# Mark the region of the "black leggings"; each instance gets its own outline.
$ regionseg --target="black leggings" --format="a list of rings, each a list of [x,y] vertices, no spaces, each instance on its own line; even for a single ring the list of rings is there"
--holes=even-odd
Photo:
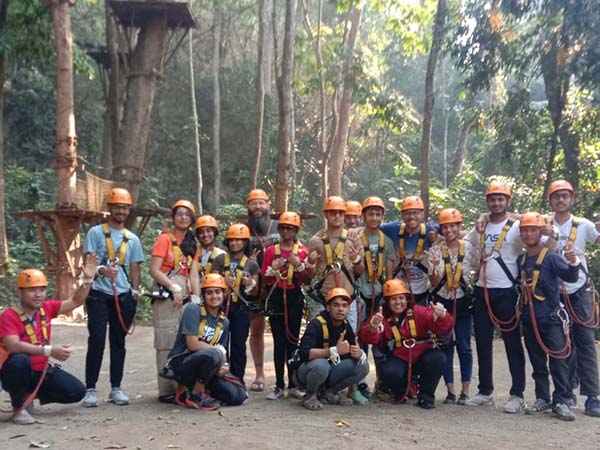
[[[288,338],[286,332],[285,317],[283,313],[283,290],[276,287],[269,301],[273,306],[274,314],[269,315],[269,321],[274,343],[274,361],[276,376],[276,386],[283,390],[285,386],[284,377],[284,372],[287,362],[297,347],[297,343],[292,343]],[[296,338],[299,338],[300,329],[304,305],[304,298],[301,289],[287,290],[288,331]],[[288,380],[290,389],[295,386],[292,380],[293,372],[288,368]]]

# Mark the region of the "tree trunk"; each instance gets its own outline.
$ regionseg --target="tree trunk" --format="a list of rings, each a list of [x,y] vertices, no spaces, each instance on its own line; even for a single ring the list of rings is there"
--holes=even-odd
[[[157,79],[162,78],[163,62],[163,51],[166,32],[166,16],[158,15],[149,18],[140,29],[136,46],[133,52],[129,66],[130,72],[126,73],[127,78],[125,102],[123,108],[123,118],[119,128],[117,145],[113,155],[113,166],[112,179],[120,185],[129,190],[135,202],[139,195],[139,189],[142,179],[144,162]]]
[[[468,141],[469,133],[473,124],[471,121],[465,120],[462,125],[460,129],[459,136],[457,143],[455,155],[454,168],[453,172],[454,176],[458,176],[462,172],[464,165],[467,160],[468,156]]]
[[[349,125],[351,112],[352,93],[354,81],[352,78],[354,63],[354,51],[362,16],[362,10],[360,6],[353,5],[350,13],[350,28],[346,42],[344,53],[345,57],[342,68],[342,91],[338,109],[337,125],[333,142],[331,168],[331,195],[342,195],[342,176],[348,138]]]
[[[265,60],[264,56],[265,38],[266,19],[265,0],[258,0],[258,8],[259,30],[257,45],[257,81],[256,85],[257,91],[257,127],[256,154],[251,176],[251,189],[255,189],[257,185],[258,174],[260,169],[260,161],[262,153],[263,130],[264,126],[265,88]]]
[[[279,114],[278,155],[277,161],[275,191],[275,203],[274,207],[275,211],[283,211],[287,210],[289,185],[291,142],[291,134],[292,90],[292,78],[294,59],[294,42],[295,20],[297,5],[297,0],[286,0],[286,10],[281,69],[281,74],[278,80]]]
[[[5,190],[4,167],[4,156],[3,152],[4,148],[3,131],[3,90],[5,74],[5,52],[0,50],[0,277],[5,277],[8,273],[8,259],[9,255],[6,231],[5,210]],[[8,4],[9,0],[0,0],[0,28],[4,28],[6,21]]]
[[[69,12],[70,0],[59,0],[51,3],[56,59],[56,148],[57,153],[55,166],[57,173],[58,188],[57,193],[57,208],[74,208],[76,204],[76,182],[77,156],[76,152],[77,140],[75,125],[73,90],[73,62],[71,25]]]
[[[199,214],[203,214],[203,207],[202,196],[203,184],[202,163],[199,134],[198,125],[198,120],[195,85],[195,73],[193,61],[193,29],[190,29],[188,38],[189,42],[189,58],[190,80],[190,92],[192,104],[192,124],[194,131],[194,146],[196,159],[197,175],[197,202]]]
[[[212,66],[213,107],[212,140],[213,166],[214,180],[213,179],[214,202],[214,211],[220,203],[221,191],[221,163],[220,140],[221,106],[220,81],[220,49],[221,19],[220,0],[214,0],[213,7],[213,43]]]
[[[104,127],[103,146],[101,158],[101,164],[102,168],[99,175],[104,178],[110,178],[113,168],[112,163],[116,145],[116,141],[118,134],[120,116],[119,113],[119,71],[118,44],[118,38],[115,19],[108,0],[105,1],[106,43],[110,66],[108,74],[109,74],[107,98],[106,110],[104,118]]]
[[[447,12],[445,0],[438,0],[437,9],[435,17],[431,49],[428,58],[425,83],[425,99],[423,117],[423,122],[421,152],[421,197],[425,205],[425,218],[427,221],[429,208],[429,159],[434,103],[434,82],[435,68],[442,43]]]

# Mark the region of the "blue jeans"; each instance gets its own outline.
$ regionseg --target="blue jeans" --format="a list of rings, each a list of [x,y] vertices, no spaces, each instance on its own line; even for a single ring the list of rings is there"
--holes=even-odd
[[[368,364],[359,365],[357,361],[351,358],[342,359],[338,365],[332,365],[326,358],[318,358],[303,363],[294,374],[294,378],[298,385],[305,389],[308,396],[316,394],[323,388],[328,388],[335,392],[337,392],[357,382],[367,376],[369,369]]]
[[[458,315],[455,321],[454,332],[454,338],[444,350],[446,357],[446,365],[443,376],[446,384],[454,384],[453,363],[454,353],[454,347],[456,346],[460,365],[461,379],[461,383],[471,383],[473,360],[471,345],[472,325],[472,314],[466,315]]]
[[[0,378],[3,388],[10,393],[12,408],[19,408],[28,396],[34,390],[38,383],[42,372],[33,371],[29,355],[24,353],[15,353],[10,355],[0,371]],[[81,381],[57,366],[50,366],[40,387],[37,397],[41,404],[52,403],[74,403],[79,401],[85,396],[85,387]]]

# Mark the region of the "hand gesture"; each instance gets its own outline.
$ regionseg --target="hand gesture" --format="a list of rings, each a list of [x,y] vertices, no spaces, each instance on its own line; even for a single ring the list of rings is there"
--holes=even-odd
[[[551,224],[547,223],[540,227],[540,231],[542,235],[549,236],[553,236],[554,234],[553,226]]]
[[[279,257],[280,258],[277,258],[273,261],[271,266],[273,270],[277,271],[281,269],[284,265],[285,261],[283,258]]]
[[[430,249],[423,252],[424,254],[427,258],[432,268],[436,268],[440,263],[441,259],[439,253],[431,249]]]
[[[564,256],[571,265],[575,265],[577,262],[577,256],[574,250],[570,248],[564,252]]]
[[[446,308],[440,303],[435,303],[437,304],[433,304],[434,317],[434,321],[441,317],[444,318],[447,312]]]
[[[258,257],[258,255],[261,251],[260,249],[256,248],[254,248],[251,253],[250,258],[251,259],[255,261],[257,261]]]
[[[70,356],[72,351],[70,345],[53,345],[52,348],[50,355],[53,358],[59,361],[66,361]]]
[[[115,280],[118,274],[119,269],[117,265],[116,264],[114,265],[112,264],[105,267],[102,275],[112,280]]]
[[[299,259],[298,255],[290,254],[288,258],[287,259],[288,263],[290,264],[295,268],[299,267],[301,263],[300,259]]]
[[[314,250],[310,252],[307,259],[309,263],[314,265],[318,260],[320,257],[319,253],[315,250]]]
[[[475,224],[475,228],[477,232],[481,234],[482,233],[484,232],[488,222],[489,222],[489,216],[486,214],[482,214],[477,220]]]
[[[173,293],[173,300],[174,306],[178,309],[180,309],[183,305],[183,293],[181,292],[175,292],[177,293]]]
[[[359,345],[350,345],[349,348],[349,352],[350,356],[354,359],[360,359],[362,356],[363,350],[361,349]]]
[[[384,319],[383,314],[382,307],[379,307],[378,311],[371,317],[370,322],[371,329],[378,330]]]
[[[233,288],[235,280],[231,274],[230,273],[226,275],[225,276],[225,282],[228,287]]]
[[[428,236],[431,246],[437,243],[439,241],[440,237],[436,229],[434,228],[433,228],[429,231]]]
[[[353,246],[349,246],[348,255],[350,259],[353,264],[358,260],[360,264],[360,249],[358,249]]]
[[[345,329],[340,335],[338,341],[336,345],[336,349],[337,349],[339,355],[345,355],[349,353],[350,351],[350,346],[349,342],[345,339],[346,331]]]
[[[219,369],[217,373],[217,377],[220,378],[222,378],[226,376],[229,372],[229,367],[227,364],[223,364]]]
[[[83,278],[90,279],[94,278],[96,275],[98,259],[97,259],[96,255],[92,254],[93,253],[89,253],[84,256],[83,265],[84,263],[82,270]]]

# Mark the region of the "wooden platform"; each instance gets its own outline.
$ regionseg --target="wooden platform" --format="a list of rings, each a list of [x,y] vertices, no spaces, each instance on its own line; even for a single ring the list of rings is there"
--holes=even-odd
[[[130,27],[140,27],[146,23],[150,17],[154,17],[158,14],[167,16],[167,28],[183,28],[188,29],[197,27],[196,21],[192,13],[190,4],[186,2],[164,1],[124,0],[111,0],[110,3],[115,15],[123,26]]]

